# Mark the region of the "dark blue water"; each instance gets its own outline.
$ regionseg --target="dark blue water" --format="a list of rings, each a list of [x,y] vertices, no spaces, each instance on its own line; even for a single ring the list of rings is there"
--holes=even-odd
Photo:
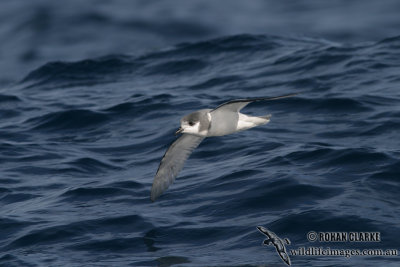
[[[128,13],[121,3],[105,12],[104,6],[62,9],[44,1],[25,13],[45,12],[27,22],[40,37],[21,36],[55,41],[44,45],[6,40],[16,48],[9,52],[2,50],[4,72],[0,89],[0,266],[284,266],[274,248],[260,246],[264,238],[255,227],[261,224],[293,242],[287,249],[305,246],[319,246],[343,249],[379,248],[384,249],[400,249],[400,179],[400,37],[396,34],[383,38],[378,26],[370,30],[371,38],[340,36],[326,26],[319,38],[316,30],[297,35],[267,31],[260,35],[245,29],[245,34],[232,34],[224,27],[205,27],[196,15],[188,26],[175,17],[162,17],[161,22],[169,21],[172,29],[159,23],[131,24],[124,20]],[[174,184],[153,204],[150,200],[150,188],[159,163],[169,144],[174,141],[180,118],[194,110],[214,107],[230,99],[279,95],[301,91],[299,96],[277,101],[250,104],[242,112],[257,115],[273,114],[269,124],[232,135],[206,139],[192,155]],[[399,266],[399,257],[311,257],[291,256],[293,266]],[[306,237],[308,231],[380,232],[382,241],[378,243],[310,243]],[[61,25],[60,15],[72,10],[81,16],[83,26],[65,26],[75,38],[89,26],[94,36],[82,51],[73,39],[70,45]],[[123,25],[138,34],[134,38],[142,40],[144,45],[136,42],[137,52],[118,47],[118,34],[124,35]],[[151,6],[135,1],[137,8],[144,4],[152,15],[163,14],[163,10],[174,10],[170,3]],[[97,41],[102,52],[95,56],[81,52]],[[9,1],[1,5],[10,9],[21,9],[22,3]],[[318,2],[303,8],[303,15],[322,7]],[[34,51],[20,61],[11,55],[25,53],[28,46]],[[381,15],[381,22],[390,25],[390,16]],[[291,14],[293,6],[285,6],[284,14]],[[18,27],[17,19],[13,19],[7,27]],[[218,15],[218,6],[205,6]],[[40,65],[24,74],[26,66]],[[153,42],[148,33],[163,41]],[[251,22],[242,27],[253,29]],[[284,7],[275,5],[272,12]],[[371,18],[355,19],[360,23]],[[119,46],[128,47],[122,40]],[[370,2],[366,7],[375,8]]]

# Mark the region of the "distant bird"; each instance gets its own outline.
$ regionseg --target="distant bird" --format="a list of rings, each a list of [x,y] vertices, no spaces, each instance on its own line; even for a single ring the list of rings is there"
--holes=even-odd
[[[261,226],[257,226],[257,229],[262,233],[268,237],[268,239],[263,240],[263,245],[271,245],[271,244],[275,246],[277,252],[281,258],[286,264],[290,266],[291,262],[285,246],[285,243],[289,245],[290,243],[289,239],[286,238],[284,239],[279,238],[274,232],[270,231],[266,228]]]
[[[193,151],[201,142],[204,138],[214,136],[221,136],[231,134],[240,131],[249,129],[269,122],[271,115],[262,116],[258,117],[254,116],[250,116],[240,113],[240,110],[250,103],[258,101],[264,101],[273,100],[295,96],[296,94],[289,94],[275,97],[264,97],[234,100],[224,103],[214,109],[204,109],[196,111],[186,116],[181,119],[181,126],[175,134],[183,133],[168,149],[162,159],[154,179],[151,191],[151,200],[154,201],[172,184],[180,171],[183,167],[184,163]]]

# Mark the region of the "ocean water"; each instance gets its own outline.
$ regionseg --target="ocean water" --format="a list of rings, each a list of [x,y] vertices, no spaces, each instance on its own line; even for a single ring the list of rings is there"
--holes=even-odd
[[[292,242],[286,249],[315,246],[342,249],[400,249],[400,179],[400,36],[394,34],[385,38],[379,35],[379,28],[372,29],[370,38],[339,36],[327,26],[319,38],[317,30],[303,35],[268,33],[257,34],[248,30],[241,34],[220,27],[210,31],[194,17],[195,32],[172,19],[164,18],[181,33],[164,39],[156,31],[166,31],[158,24],[146,24],[161,41],[153,43],[145,30],[136,37],[153,48],[137,43],[138,50],[132,52],[96,38],[104,55],[87,56],[76,46],[69,50],[69,43],[49,29],[53,17],[52,4],[42,1],[34,7],[41,12],[34,30],[56,43],[45,46],[32,43],[33,51],[19,62],[11,54],[25,53],[28,43],[18,46],[8,54],[4,51],[1,69],[5,69],[0,88],[0,266],[285,266],[273,247],[260,245],[265,238],[255,227],[261,225]],[[194,110],[215,107],[226,101],[238,98],[280,95],[298,92],[299,96],[275,101],[252,103],[242,111],[247,114],[260,115],[273,114],[269,124],[228,136],[205,139],[189,158],[175,183],[153,204],[150,200],[150,188],[159,163],[169,144],[174,141],[180,118]],[[399,257],[371,256],[362,257],[290,256],[293,266],[399,266]],[[380,232],[382,242],[309,242],[306,236],[310,232]],[[123,5],[116,5],[109,16],[82,12],[95,30],[111,21],[118,26],[104,28],[104,33],[117,38],[116,27],[145,27],[141,23],[125,26],[115,19],[125,15]],[[1,4],[8,8],[21,8],[20,1]],[[162,13],[163,3],[150,8],[156,14]],[[321,4],[311,3],[304,12],[319,8]],[[24,74],[24,64],[37,66]],[[104,34],[98,30],[92,34],[99,36]],[[138,0],[137,6],[146,5]]]

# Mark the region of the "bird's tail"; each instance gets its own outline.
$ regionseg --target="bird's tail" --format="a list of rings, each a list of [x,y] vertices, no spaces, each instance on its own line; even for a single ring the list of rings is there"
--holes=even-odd
[[[267,124],[270,120],[271,115],[259,116],[250,116],[240,113],[239,114],[239,119],[237,129],[238,131],[245,130],[261,125]]]
[[[269,122],[272,115],[270,114],[264,116],[250,117],[252,118],[254,123],[255,123],[255,126],[267,124]]]
[[[260,118],[265,119],[267,122],[266,123],[270,121],[270,118],[273,116],[270,114],[264,116],[260,116]]]

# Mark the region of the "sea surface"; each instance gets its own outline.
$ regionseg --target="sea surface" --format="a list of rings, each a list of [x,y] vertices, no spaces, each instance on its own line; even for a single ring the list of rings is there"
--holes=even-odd
[[[44,0],[25,12],[39,17],[10,20],[8,26],[27,39],[10,40],[1,52],[3,75],[0,82],[0,266],[286,266],[273,246],[261,246],[265,238],[255,227],[263,226],[291,242],[285,249],[316,247],[336,249],[400,249],[400,35],[382,37],[378,27],[371,30],[371,36],[339,36],[329,29],[301,34],[271,32],[255,33],[243,26],[243,33],[230,32],[223,27],[207,28],[195,17],[189,27],[174,15],[162,19],[179,30],[175,37],[159,24],[116,21],[127,14],[123,5],[115,5],[103,14],[84,6],[78,13],[75,32],[90,27],[100,48],[99,55],[87,56],[76,43],[68,41],[53,8],[62,14],[79,8],[61,9]],[[197,109],[212,108],[231,99],[289,94],[301,93],[291,98],[250,104],[241,112],[254,115],[273,115],[269,124],[227,136],[206,138],[189,158],[175,183],[153,204],[150,200],[151,184],[163,154],[173,141],[181,117]],[[290,256],[293,266],[400,266],[399,256]],[[306,236],[310,232],[380,232],[381,242],[310,242]],[[146,30],[133,37],[145,43],[136,45],[137,51],[126,50],[126,44],[107,46],[119,38],[117,28],[146,27],[159,41],[153,43]],[[33,37],[18,31],[21,20],[26,20],[40,36]],[[5,1],[1,6],[22,11],[22,2]],[[321,4],[306,2],[305,16]],[[150,8],[154,15],[164,13],[160,3]],[[54,40],[45,46],[25,40]],[[27,55],[23,58],[13,57],[13,53]],[[4,26],[0,35],[6,41]],[[112,39],[103,42],[104,33]],[[137,6],[146,5],[138,0]],[[60,25],[54,29],[54,21]]]

